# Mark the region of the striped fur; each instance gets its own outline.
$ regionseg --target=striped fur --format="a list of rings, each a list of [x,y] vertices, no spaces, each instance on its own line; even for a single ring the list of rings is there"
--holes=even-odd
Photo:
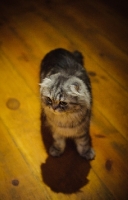
[[[89,132],[92,99],[90,81],[85,69],[83,66],[83,57],[81,53],[77,51],[73,53],[63,49],[55,49],[47,54],[42,61],[41,66],[41,76],[40,89],[41,99],[43,110],[46,116],[47,123],[50,127],[53,134],[54,142],[50,150],[50,154],[54,156],[60,156],[64,151],[66,143],[66,138],[69,137],[73,138],[76,144],[79,154],[87,159],[93,159],[95,155],[94,151],[91,147]]]

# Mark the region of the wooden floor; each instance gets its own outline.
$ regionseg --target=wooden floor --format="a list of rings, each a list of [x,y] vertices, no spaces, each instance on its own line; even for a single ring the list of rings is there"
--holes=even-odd
[[[2,0],[0,4],[0,200],[88,200],[126,200],[128,197],[128,29],[127,6],[126,2],[101,0],[29,0]],[[91,130],[92,142],[96,153],[96,157],[94,161],[88,162],[80,157],[77,153],[73,143],[67,140],[67,147],[65,153],[59,158],[53,158],[47,154],[48,149],[52,141],[48,130],[42,126],[39,89],[39,67],[42,57],[49,51],[58,47],[62,47],[72,51],[77,49],[83,53],[87,70],[91,79],[93,92],[93,115],[91,125]]]

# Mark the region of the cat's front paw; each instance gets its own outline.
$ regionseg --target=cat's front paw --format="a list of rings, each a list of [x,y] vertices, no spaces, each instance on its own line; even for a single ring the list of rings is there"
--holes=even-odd
[[[59,157],[63,152],[62,150],[58,148],[53,145],[53,146],[50,147],[49,151],[50,155],[51,155],[55,157]]]
[[[88,160],[93,160],[95,157],[95,150],[94,152],[93,148],[91,148],[86,152],[84,152],[80,153],[80,155]]]

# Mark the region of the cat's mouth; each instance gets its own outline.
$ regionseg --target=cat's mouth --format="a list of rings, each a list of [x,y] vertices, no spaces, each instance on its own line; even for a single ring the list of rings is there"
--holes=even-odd
[[[52,112],[54,112],[56,114],[60,114],[64,112],[65,111],[59,108],[55,109],[51,108]]]
[[[65,110],[61,108],[57,105],[52,106],[54,105],[51,106],[49,107],[50,111],[54,113],[55,114],[59,114],[57,115],[64,113],[65,111]]]

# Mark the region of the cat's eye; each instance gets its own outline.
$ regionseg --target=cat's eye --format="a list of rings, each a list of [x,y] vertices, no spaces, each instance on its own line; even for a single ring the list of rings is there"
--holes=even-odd
[[[46,99],[47,103],[51,105],[52,104],[52,100],[48,97],[46,97]]]
[[[68,104],[66,102],[60,101],[59,105],[62,107],[64,107]]]

